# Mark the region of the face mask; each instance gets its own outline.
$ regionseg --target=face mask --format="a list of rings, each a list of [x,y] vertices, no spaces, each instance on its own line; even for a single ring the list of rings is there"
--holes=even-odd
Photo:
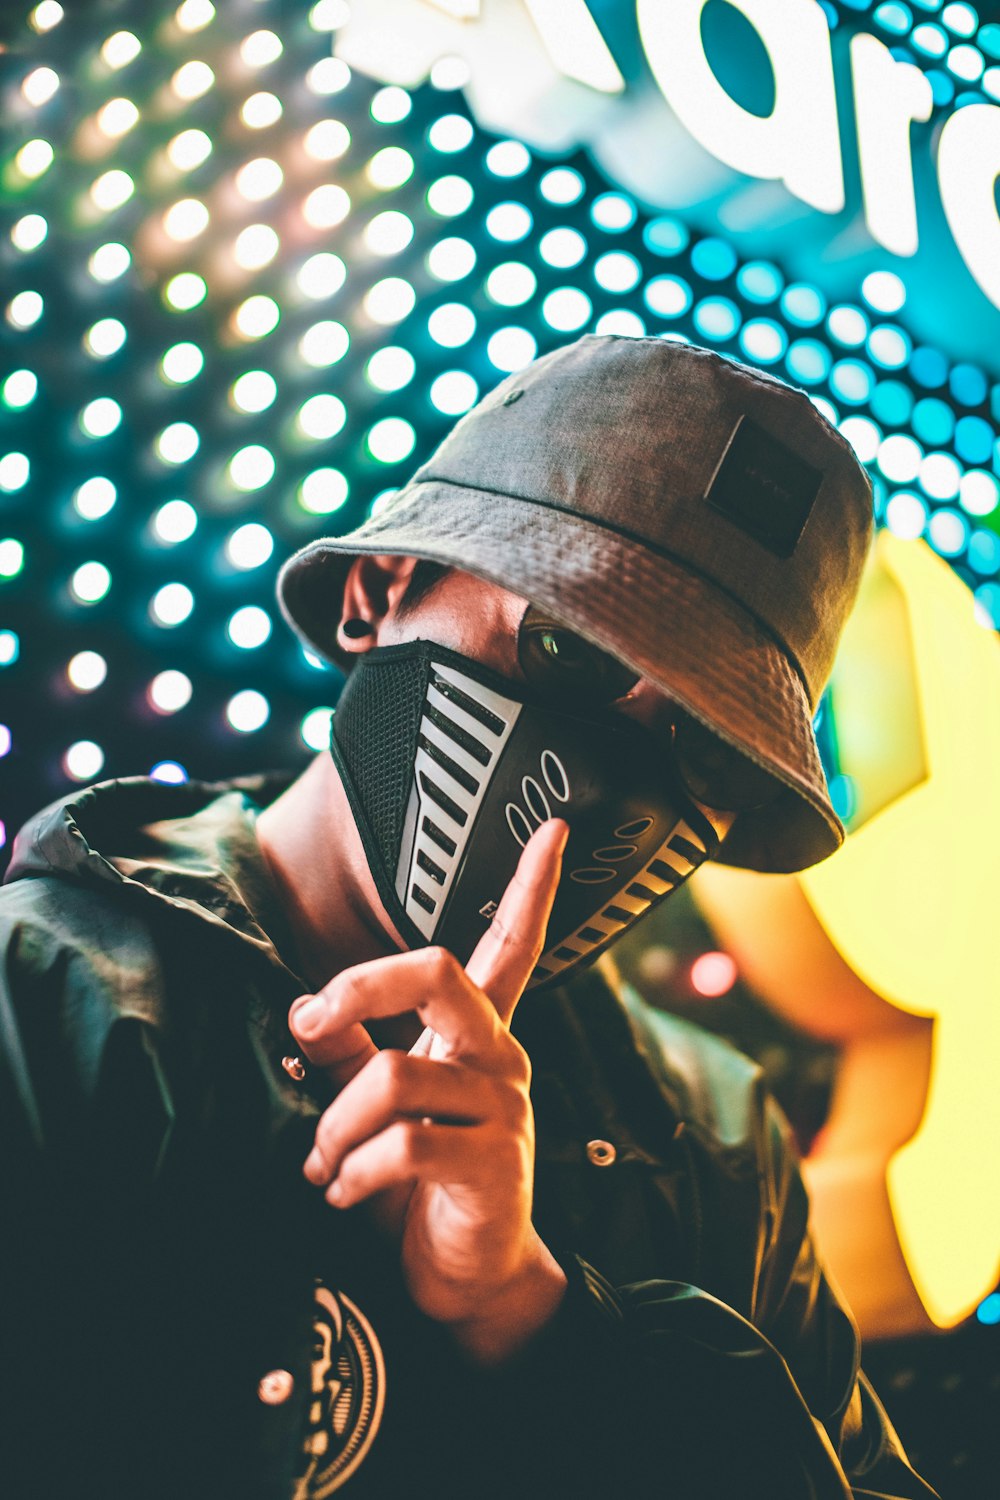
[[[669,758],[645,728],[618,714],[588,715],[546,705],[534,692],[434,643],[422,641],[372,650],[357,660],[334,714],[331,750],[344,784],[378,891],[389,915],[409,947],[443,945],[465,963],[485,931],[533,830],[552,815],[567,820],[570,832],[543,955],[528,987],[566,977],[569,971],[598,953],[673,891],[719,847],[720,835],[671,770]]]

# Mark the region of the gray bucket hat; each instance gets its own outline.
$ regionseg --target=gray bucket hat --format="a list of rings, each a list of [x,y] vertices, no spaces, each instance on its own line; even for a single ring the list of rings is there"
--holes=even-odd
[[[520,594],[645,677],[704,725],[778,779],[783,791],[766,808],[741,812],[719,856],[729,864],[777,873],[805,868],[833,853],[845,837],[821,769],[812,722],[845,621],[856,595],[872,530],[872,486],[851,448],[802,390],[704,348],[663,339],[587,335],[507,378],[458,422],[433,455],[377,515],[346,536],[317,539],[288,559],[277,582],[281,609],[303,642],[315,653],[344,665],[336,640],[345,577],[354,558],[363,554],[407,554],[455,566]]]

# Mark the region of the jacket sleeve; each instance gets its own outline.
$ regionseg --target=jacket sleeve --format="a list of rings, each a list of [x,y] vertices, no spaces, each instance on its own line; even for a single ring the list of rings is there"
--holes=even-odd
[[[881,1404],[859,1369],[859,1342],[855,1324],[821,1270],[808,1230],[808,1203],[785,1121],[759,1086],[752,1101],[760,1216],[757,1265],[751,1267],[752,1289],[746,1315],[702,1287],[678,1280],[656,1279],[615,1287],[583,1259],[562,1258],[570,1286],[557,1318],[517,1364],[497,1377],[497,1399],[511,1403],[510,1424],[520,1428],[537,1469],[548,1469],[552,1493],[716,1500],[721,1495],[757,1500],[933,1500],[935,1492],[913,1472]],[[704,1256],[710,1281],[712,1248]]]

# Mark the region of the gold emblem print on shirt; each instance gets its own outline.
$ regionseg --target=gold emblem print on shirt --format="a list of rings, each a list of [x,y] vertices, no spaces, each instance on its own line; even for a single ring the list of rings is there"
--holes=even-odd
[[[341,1487],[363,1462],[380,1427],[385,1400],[385,1371],[381,1348],[370,1324],[353,1302],[343,1294],[316,1283],[313,1323],[315,1339],[312,1368],[312,1392],[300,1467],[292,1500],[324,1500]]]

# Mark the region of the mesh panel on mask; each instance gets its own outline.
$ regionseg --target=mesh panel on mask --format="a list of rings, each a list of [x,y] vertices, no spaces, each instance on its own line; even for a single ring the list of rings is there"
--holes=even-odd
[[[362,661],[355,667],[344,689],[334,717],[334,732],[367,815],[388,873],[394,878],[403,823],[412,779],[415,744],[423,708],[429,667],[425,659],[414,658],[382,663],[375,669],[367,669]]]

